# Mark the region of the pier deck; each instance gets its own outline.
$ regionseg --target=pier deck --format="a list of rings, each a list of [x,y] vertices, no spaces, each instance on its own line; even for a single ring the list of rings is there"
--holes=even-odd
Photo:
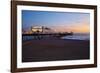
[[[61,37],[69,35],[73,35],[73,33],[35,33],[31,34],[22,34],[22,36],[50,36]]]

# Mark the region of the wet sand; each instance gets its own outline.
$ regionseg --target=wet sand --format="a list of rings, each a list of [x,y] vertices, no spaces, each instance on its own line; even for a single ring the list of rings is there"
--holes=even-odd
[[[35,40],[23,41],[22,44],[22,62],[34,62],[45,61],[49,61],[64,60],[78,60],[85,59],[89,59],[89,50],[90,52],[89,47],[90,49],[89,45],[89,41],[87,40],[68,40],[56,39],[50,40],[52,39],[45,39],[43,40]]]

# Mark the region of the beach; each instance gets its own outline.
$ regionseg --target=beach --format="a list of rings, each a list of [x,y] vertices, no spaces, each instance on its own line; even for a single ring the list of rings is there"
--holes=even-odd
[[[90,46],[89,41],[90,40],[80,40],[64,39],[40,39],[40,40],[38,39],[36,40],[32,40],[22,41],[22,62],[33,62],[48,61],[54,61],[69,60],[80,60],[87,59],[91,58],[89,56],[90,53],[88,52],[90,51],[89,48],[90,50],[89,44]]]

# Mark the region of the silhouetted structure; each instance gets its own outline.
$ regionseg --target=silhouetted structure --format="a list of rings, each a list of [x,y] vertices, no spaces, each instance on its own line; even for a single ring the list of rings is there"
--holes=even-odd
[[[65,32],[61,33],[57,32],[59,33],[55,32],[49,32],[52,30],[50,28],[42,26],[43,27],[33,27],[32,25],[31,30],[32,33],[30,34],[22,34],[22,37],[27,36],[33,36],[35,40],[36,39],[49,38],[59,38],[69,35],[73,35],[73,32]],[[48,30],[48,32],[44,32],[47,30]]]

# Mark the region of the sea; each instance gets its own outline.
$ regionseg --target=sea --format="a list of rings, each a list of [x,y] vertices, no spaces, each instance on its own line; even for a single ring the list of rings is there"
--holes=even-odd
[[[78,40],[90,40],[90,34],[83,34],[77,33],[79,34],[75,33],[77,34],[74,33],[73,35],[69,35],[59,38],[61,39],[65,39]],[[25,36],[24,35],[23,40],[29,40],[36,39],[36,37],[32,36]]]
[[[71,35],[62,37],[62,39],[66,39],[79,40],[90,40],[90,34],[84,33],[85,34],[79,33],[78,33]]]

